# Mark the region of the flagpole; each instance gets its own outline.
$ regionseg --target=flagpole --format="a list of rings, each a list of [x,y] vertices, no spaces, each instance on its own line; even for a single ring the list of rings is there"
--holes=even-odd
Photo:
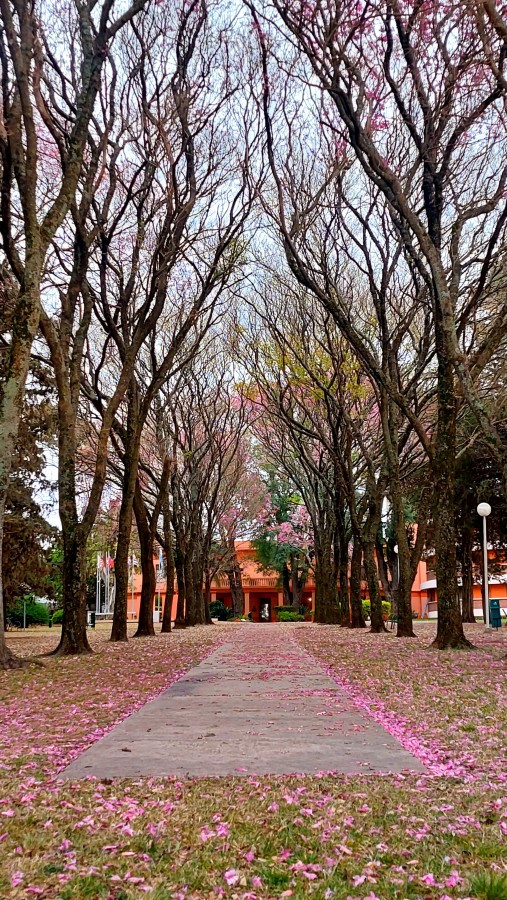
[[[132,614],[132,620],[135,616],[135,610],[134,587],[134,554],[132,551],[131,562],[131,575],[132,579],[131,588],[131,592]]]
[[[100,561],[101,559],[100,554],[97,554],[97,558],[96,581],[96,613],[100,611]]]
[[[109,552],[107,549],[106,554],[106,595],[105,599],[104,612],[107,612],[109,608]]]

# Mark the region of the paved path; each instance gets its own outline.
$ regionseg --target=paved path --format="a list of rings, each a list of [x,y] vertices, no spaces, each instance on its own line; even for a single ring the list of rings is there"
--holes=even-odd
[[[64,771],[63,777],[76,779],[91,775],[101,778],[159,775],[220,776],[250,773],[265,774],[314,773],[325,770],[346,773],[399,772],[403,770],[425,771],[423,765],[369,716],[355,706],[352,700],[290,636],[289,627],[244,624],[231,632],[231,638],[171,687],[128,718],[85,752]]]

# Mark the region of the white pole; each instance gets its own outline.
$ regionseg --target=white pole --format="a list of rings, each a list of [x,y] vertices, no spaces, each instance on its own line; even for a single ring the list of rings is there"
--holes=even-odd
[[[109,553],[107,549],[106,556],[106,589],[105,596],[104,613],[108,612],[109,606],[109,575],[110,571],[109,566]]]
[[[478,514],[483,518],[483,568],[484,588],[485,610],[485,631],[491,631],[490,620],[489,597],[488,557],[487,542],[487,533],[486,518],[491,512],[491,506],[487,503],[483,502],[478,505],[477,510]]]
[[[483,542],[484,564],[484,585],[485,607],[485,629],[490,631],[490,621],[489,598],[489,588],[488,565],[487,536],[486,516],[483,516]]]
[[[132,617],[134,620],[135,612],[134,586],[134,553],[132,553],[131,562],[131,573],[132,577],[131,590]]]

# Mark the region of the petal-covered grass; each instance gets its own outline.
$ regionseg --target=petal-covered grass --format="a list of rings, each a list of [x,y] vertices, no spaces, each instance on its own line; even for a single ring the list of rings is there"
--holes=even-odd
[[[507,880],[502,888],[502,873],[507,873],[507,632],[485,637],[479,625],[469,631],[479,650],[462,653],[427,651],[434,626],[418,625],[418,639],[412,641],[305,624],[300,626],[280,625],[287,637],[309,652],[379,721],[427,764],[428,776],[338,776],[242,777],[182,781],[155,778],[102,782],[92,780],[71,784],[57,780],[62,766],[114,724],[166,686],[210,651],[214,643],[232,635],[235,626],[196,629],[114,646],[95,636],[98,652],[91,658],[46,661],[45,668],[0,674],[0,898],[125,899],[138,898],[256,898],[299,897],[404,900],[475,897],[479,900],[507,900]]]

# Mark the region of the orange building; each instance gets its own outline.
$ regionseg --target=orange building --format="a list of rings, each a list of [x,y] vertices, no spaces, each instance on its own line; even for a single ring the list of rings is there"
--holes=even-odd
[[[255,553],[249,541],[238,541],[235,546],[242,573],[242,581],[245,603],[245,615],[250,615],[254,622],[267,622],[276,620],[275,608],[283,605],[283,595],[277,573],[263,571],[255,559]],[[426,561],[421,559],[411,591],[412,608],[419,618],[436,618],[438,603],[436,576]],[[500,557],[496,550],[488,550],[491,573],[489,580],[489,598],[500,600],[501,615],[507,616],[507,561]],[[128,606],[128,620],[138,620],[142,579],[141,573],[134,573],[130,586]],[[221,575],[212,582],[211,600],[221,600],[228,608],[232,607],[232,597],[227,576]],[[154,609],[154,621],[161,621],[166,589],[165,577],[157,578]],[[477,616],[482,616],[482,592],[480,580],[480,561],[476,559],[474,569],[474,609]],[[303,592],[303,601],[309,613],[315,608],[315,580],[310,576]],[[175,587],[172,612],[173,621],[176,615],[177,596]],[[362,592],[364,599],[368,597],[367,585],[363,579]],[[159,562],[155,560],[157,574]]]
[[[274,572],[264,572],[256,561],[254,551],[249,541],[237,541],[236,546],[236,554],[242,570],[242,581],[245,603],[245,616],[251,615],[253,621],[274,621],[276,617],[274,611],[275,607],[283,605],[283,592],[279,585],[279,576]],[[131,579],[128,606],[128,620],[137,620],[139,610],[142,581],[142,573],[135,573]],[[211,601],[220,600],[228,607],[232,607],[232,597],[227,576],[220,575],[211,584]],[[158,578],[159,561],[154,559],[157,575],[157,583],[155,595],[154,616],[155,621],[160,621],[166,592],[166,582],[164,577]],[[303,593],[303,601],[310,611],[314,608],[315,594],[315,581],[310,577]],[[172,614],[173,621],[176,615],[177,596],[175,587]]]
[[[498,599],[502,616],[507,616],[507,561],[505,551],[500,551],[493,548],[488,548],[488,566],[489,570],[488,587],[489,600]],[[413,607],[422,618],[437,618],[438,600],[436,573],[432,568],[426,568],[426,563],[421,562],[418,571],[418,575],[424,565],[424,574],[419,583],[420,598]],[[473,602],[475,616],[483,617],[482,582],[482,571],[481,550],[477,550],[472,553],[473,565]],[[417,576],[413,589],[413,595],[418,582]],[[458,586],[461,591],[461,582],[458,578]]]
[[[256,560],[254,551],[249,541],[237,541],[236,552],[242,571],[242,581],[245,603],[245,615],[250,615],[254,622],[267,622],[276,620],[275,607],[284,605],[283,594],[277,573],[263,571]],[[426,563],[422,560],[419,565],[412,589],[412,608],[421,617],[436,615],[436,605],[433,613],[433,605],[435,601],[435,585],[431,572],[427,572]],[[141,573],[135,573],[131,583],[128,606],[128,619],[133,620],[138,618],[142,580]],[[221,574],[213,582],[211,588],[211,601],[220,600],[228,607],[232,607],[232,597],[227,577]],[[160,621],[166,592],[165,577],[157,578],[154,611],[154,621]],[[302,599],[309,613],[314,609],[315,599],[315,581],[311,575],[305,586]],[[172,618],[176,616],[177,595],[175,590],[173,601]],[[366,581],[362,581],[362,592],[364,599],[368,597]],[[160,563],[155,560],[156,572]]]

